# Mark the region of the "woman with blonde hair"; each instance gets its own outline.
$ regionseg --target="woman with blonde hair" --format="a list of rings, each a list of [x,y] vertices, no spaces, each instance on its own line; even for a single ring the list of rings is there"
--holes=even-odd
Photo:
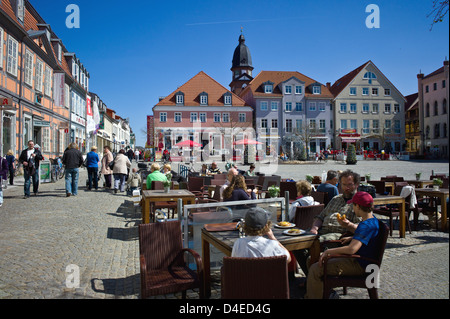
[[[289,212],[289,220],[292,221],[295,217],[296,210],[298,206],[305,206],[318,205],[319,203],[315,201],[313,197],[311,196],[312,188],[311,184],[307,181],[305,180],[301,180],[296,183],[297,193],[297,199],[291,205]]]

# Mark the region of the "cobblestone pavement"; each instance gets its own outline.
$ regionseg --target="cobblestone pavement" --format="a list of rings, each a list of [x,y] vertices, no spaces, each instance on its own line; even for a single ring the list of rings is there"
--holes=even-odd
[[[140,287],[137,226],[141,221],[140,207],[135,208],[129,198],[124,193],[114,194],[107,190],[87,191],[85,185],[86,171],[82,169],[78,196],[65,197],[64,179],[55,183],[41,184],[38,196],[23,200],[23,179],[18,178],[15,186],[4,190],[4,205],[0,209],[0,299],[112,299],[116,298],[131,299],[139,298]],[[403,298],[407,299],[416,298],[449,299],[449,233],[426,228],[426,217],[421,216],[420,231],[406,234],[406,238],[398,238],[398,231],[389,239],[381,271],[380,298],[387,299]],[[448,172],[448,163],[401,162],[397,161],[360,162],[351,168],[362,173],[370,171],[375,178],[391,173],[413,179],[416,170],[428,174],[433,169],[437,172]],[[306,173],[316,175],[337,165],[341,169],[347,169],[346,165],[330,163],[325,164],[291,165],[279,165],[276,174],[301,180]],[[80,288],[68,288],[65,281],[72,272],[65,269],[70,265],[78,265],[80,272]],[[337,290],[343,299],[359,299],[368,297],[365,290],[350,288],[348,296],[342,296],[341,290]],[[220,299],[220,277],[217,271],[213,273],[212,299]],[[181,294],[154,297],[156,299],[180,299]],[[298,299],[304,293],[295,287],[291,296]],[[198,299],[197,292],[188,292],[188,298]]]

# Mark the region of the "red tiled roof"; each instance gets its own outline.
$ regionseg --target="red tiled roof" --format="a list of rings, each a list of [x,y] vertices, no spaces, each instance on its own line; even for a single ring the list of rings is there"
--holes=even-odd
[[[230,91],[220,84],[218,82],[202,71],[200,72],[180,87],[178,88],[169,95],[157,103],[156,106],[176,106],[175,94],[180,91],[184,93],[184,106],[200,106],[200,101],[199,97],[200,93],[205,92],[208,94],[208,106],[224,106],[223,95],[228,92],[232,94],[232,106],[248,106],[245,101],[235,94]]]
[[[362,69],[363,69],[372,61],[368,61],[362,65],[345,75],[336,81],[331,87],[331,92],[334,96],[335,97],[340,94],[345,87],[356,77],[356,75],[360,73]]]
[[[414,94],[409,95],[405,97],[406,101],[405,106],[405,110],[408,111],[410,109],[414,108],[416,106],[417,108],[417,103],[414,102],[418,101],[418,93],[414,93]]]
[[[442,67],[431,73],[423,77],[425,78],[423,79],[428,78],[441,73],[444,72],[444,66],[442,66]]]
[[[327,97],[332,98],[333,96],[329,90],[326,86],[321,84],[322,87],[320,95],[312,94],[307,87],[314,83],[318,83],[317,81],[302,74],[296,71],[261,71],[249,84],[244,90],[241,94],[242,97],[248,90],[252,90],[253,96],[269,96],[268,94],[264,93],[264,89],[262,84],[269,81],[274,83],[273,92],[269,95],[272,97],[282,97],[282,93],[280,90],[279,86],[281,83],[294,77],[301,81],[305,82],[306,91],[304,96]]]

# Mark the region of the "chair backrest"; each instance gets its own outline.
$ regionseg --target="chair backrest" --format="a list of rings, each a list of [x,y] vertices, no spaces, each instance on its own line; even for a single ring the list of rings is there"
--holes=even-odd
[[[385,223],[380,220],[378,220],[379,225],[379,229],[378,238],[375,250],[376,251],[376,255],[375,257],[377,261],[377,265],[380,267],[382,262],[386,245],[387,240],[390,232],[388,227]]]
[[[274,256],[272,257],[246,258],[230,257],[224,257],[221,277],[222,284],[221,287],[221,295],[222,299],[290,299],[286,256]]]
[[[289,191],[289,198],[293,200],[295,200],[297,197],[297,193],[296,182],[280,182],[280,196],[284,197],[285,193],[285,191]]]
[[[147,269],[159,269],[167,267],[171,261],[173,261],[182,248],[182,243],[181,222],[177,220],[158,223],[139,224],[139,246],[140,254],[144,256],[147,264]],[[175,264],[180,265],[184,264],[184,261],[181,257]]]
[[[314,218],[322,212],[325,206],[324,204],[319,204],[321,205],[302,206],[298,206],[296,209],[296,213],[293,221],[297,228],[299,228],[303,230],[307,230],[311,229],[314,219]]]
[[[197,177],[189,176],[187,184],[189,192],[190,191],[201,191],[204,186],[204,179],[201,177]]]
[[[376,190],[377,195],[378,194],[382,194],[386,192],[385,183],[386,182],[382,180],[380,181],[370,181],[370,184],[374,185]]]
[[[329,200],[328,197],[328,193],[324,192],[313,191],[312,193],[311,191],[311,196],[313,197],[315,201],[319,202],[321,204],[327,205]]]
[[[280,186],[281,177],[279,176],[264,176],[264,180],[263,184],[259,184],[259,179],[257,184],[262,185],[262,190],[264,190],[266,191],[271,185]]]
[[[212,199],[217,200],[219,202],[221,201],[220,194],[220,190],[222,186],[220,185],[216,185],[216,187],[214,191],[214,195],[213,195]]]

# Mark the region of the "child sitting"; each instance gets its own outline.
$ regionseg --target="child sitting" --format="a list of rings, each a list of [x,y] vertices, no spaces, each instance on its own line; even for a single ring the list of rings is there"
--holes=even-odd
[[[137,190],[141,188],[141,177],[139,173],[137,173],[137,169],[135,168],[133,168],[131,173],[129,175],[127,182],[127,194],[128,196],[132,196],[134,190]]]
[[[307,280],[307,293],[305,298],[310,299],[321,299],[323,296],[323,266],[324,258],[333,255],[344,254],[349,255],[356,254],[367,258],[376,259],[375,252],[376,243],[378,239],[379,227],[378,221],[373,215],[373,199],[371,195],[365,192],[357,192],[348,203],[353,205],[354,212],[357,216],[362,218],[363,222],[359,223],[353,237],[343,239],[343,243],[348,243],[350,240],[350,245],[329,249],[323,252],[318,262],[313,264],[309,269]],[[327,265],[327,274],[335,276],[339,275],[350,276],[359,276],[364,275],[368,262],[361,259],[349,258],[333,258],[328,260]]]

